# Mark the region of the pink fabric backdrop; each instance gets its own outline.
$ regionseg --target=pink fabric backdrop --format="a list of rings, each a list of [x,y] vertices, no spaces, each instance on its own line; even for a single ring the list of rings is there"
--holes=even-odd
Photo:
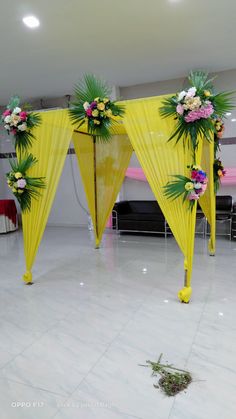
[[[226,168],[226,174],[221,180],[222,185],[231,185],[236,184],[236,168]],[[128,168],[126,172],[126,177],[142,181],[147,181],[142,169],[140,168]]]
[[[143,172],[142,168],[128,168],[126,172],[126,177],[145,182],[147,181],[145,174]],[[221,180],[222,185],[235,185],[236,183],[236,168],[226,168],[226,174]],[[113,227],[112,226],[112,218],[111,215],[108,221],[107,226],[109,228]]]

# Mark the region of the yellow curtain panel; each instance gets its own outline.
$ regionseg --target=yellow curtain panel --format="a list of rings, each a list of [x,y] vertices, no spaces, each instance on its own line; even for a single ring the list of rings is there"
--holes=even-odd
[[[95,247],[99,247],[105,227],[124,179],[126,170],[129,164],[133,149],[127,135],[115,135],[110,142],[106,143],[100,141],[96,141],[89,135],[77,132],[73,133],[73,140],[87,199],[88,205],[94,228],[95,240]]]
[[[178,294],[181,301],[188,302],[191,295],[191,280],[194,246],[194,242],[196,215],[196,207],[191,213],[187,202],[183,203],[182,197],[173,201],[165,197],[163,188],[166,183],[172,179],[171,176],[177,174],[189,176],[189,171],[186,166],[192,163],[192,152],[186,145],[185,150],[181,141],[176,146],[174,140],[168,143],[168,139],[175,125],[175,121],[161,119],[159,115],[159,109],[164,98],[160,96],[146,99],[133,100],[124,102],[126,109],[126,113],[124,123],[125,128],[152,190],[161,208],[179,246],[184,255],[185,282],[185,286]],[[201,159],[201,142],[197,154],[197,164]]]
[[[36,256],[39,245],[43,235],[50,211],[53,202],[64,163],[66,157],[69,144],[72,137],[73,128],[69,119],[68,110],[58,110],[54,111],[41,112],[42,124],[34,130],[35,139],[29,151],[38,159],[38,163],[29,171],[30,176],[45,177],[46,189],[41,191],[41,195],[37,200],[33,199],[32,204],[31,211],[22,214],[24,246],[26,265],[26,272],[23,277],[25,283],[32,283],[32,274],[31,270]]]
[[[204,195],[200,198],[199,202],[203,212],[205,215],[210,226],[210,237],[208,245],[209,253],[211,255],[215,255],[216,225],[216,208],[214,186],[214,174],[213,170],[214,156],[214,143],[213,138],[211,143],[206,140],[205,139],[203,143],[202,162],[201,164],[204,171],[206,171],[208,178],[208,186],[206,191]]]

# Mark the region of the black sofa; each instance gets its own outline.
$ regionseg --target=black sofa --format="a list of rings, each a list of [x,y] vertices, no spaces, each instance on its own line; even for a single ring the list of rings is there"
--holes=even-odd
[[[159,206],[156,201],[149,201],[133,200],[131,201],[121,201],[116,203],[113,209],[112,215],[113,223],[113,228],[121,232],[139,232],[160,233],[166,236],[172,233]],[[236,205],[233,211],[233,201],[232,196],[226,195],[216,197],[216,223],[228,223],[228,236],[230,237],[236,235],[233,231],[236,227]],[[198,203],[197,219],[201,220],[205,218]],[[206,221],[202,231],[196,231],[204,236],[207,234]]]
[[[166,222],[163,214],[157,202],[155,201],[145,201],[134,200],[130,201],[121,201],[116,203],[114,207],[112,216],[113,218],[113,228],[120,231],[129,232],[148,232],[159,233],[167,235],[170,231]]]

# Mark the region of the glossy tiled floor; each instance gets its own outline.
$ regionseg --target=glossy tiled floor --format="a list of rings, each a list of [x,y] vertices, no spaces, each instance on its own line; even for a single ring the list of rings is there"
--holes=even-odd
[[[89,233],[84,229],[61,228],[47,229],[34,269],[34,285],[30,287],[23,284],[20,278],[23,268],[23,255],[21,233],[15,233],[0,236],[1,271],[0,276],[0,419],[132,419],[235,419],[236,415],[236,252],[236,243],[223,238],[217,241],[217,254],[216,258],[207,256],[206,242],[201,238],[197,239],[193,278],[193,296],[190,305],[179,304],[176,295],[183,282],[182,257],[173,238],[119,236],[106,234],[101,250],[94,250]],[[195,379],[187,391],[174,398],[168,398],[152,386],[155,381],[150,375],[150,370],[139,366],[148,359],[155,360],[162,351],[165,359],[180,367],[188,368]]]

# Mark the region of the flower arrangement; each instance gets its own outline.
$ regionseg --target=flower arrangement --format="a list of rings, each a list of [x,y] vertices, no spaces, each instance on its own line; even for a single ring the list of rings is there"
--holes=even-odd
[[[223,92],[215,94],[213,91],[212,79],[208,79],[208,74],[202,71],[194,71],[189,74],[188,80],[190,85],[188,89],[184,90],[179,93],[164,100],[163,105],[160,109],[160,115],[164,118],[171,117],[176,119],[177,123],[175,130],[168,140],[176,139],[176,143],[183,138],[184,144],[190,140],[194,151],[195,151],[198,145],[198,139],[205,137],[208,141],[212,140],[215,130],[213,120],[216,119],[225,117],[226,113],[234,107],[232,100],[233,92]]]
[[[6,174],[7,180],[8,185],[14,195],[17,199],[20,205],[22,212],[31,210],[31,199],[40,196],[38,189],[42,189],[46,186],[43,177],[31,177],[27,175],[27,171],[34,165],[38,162],[31,154],[26,157],[18,162],[15,160],[10,160],[11,172]]]
[[[20,107],[20,100],[18,96],[15,96],[11,98],[9,105],[2,115],[2,122],[4,126],[8,133],[13,135],[15,139],[15,146],[21,150],[25,150],[30,147],[34,138],[35,138],[31,131],[31,129],[40,124],[40,118],[39,114],[27,111],[25,106]]]
[[[183,201],[189,201],[191,211],[192,210],[196,201],[205,193],[207,186],[208,179],[206,174],[199,165],[190,165],[192,166],[187,166],[190,170],[190,177],[179,175],[174,175],[175,180],[167,183],[164,187],[165,191],[165,195],[170,199],[175,199],[183,195]]]
[[[214,161],[213,169],[214,175],[214,185],[215,195],[219,189],[221,181],[221,178],[225,176],[226,172],[223,165],[222,164],[221,160],[218,158],[217,157]]]
[[[225,128],[223,120],[221,118],[217,118],[214,120],[215,134],[218,139],[222,138],[224,131]]]
[[[109,97],[111,90],[101,80],[97,79],[92,75],[85,75],[83,80],[75,87],[75,101],[69,111],[72,122],[80,128],[83,124],[87,124],[88,133],[100,140],[107,141],[110,139],[112,134],[115,133],[115,125],[119,122],[114,118],[118,116],[121,117],[124,115],[124,107],[113,102]]]

